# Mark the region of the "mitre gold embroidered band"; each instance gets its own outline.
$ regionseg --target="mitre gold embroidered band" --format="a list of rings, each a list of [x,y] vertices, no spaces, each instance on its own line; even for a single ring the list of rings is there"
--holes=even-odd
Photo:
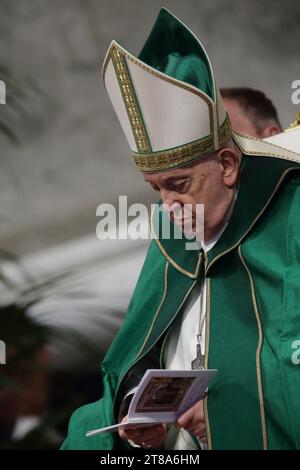
[[[191,143],[167,150],[150,153],[132,153],[134,161],[138,169],[143,172],[153,172],[164,171],[178,166],[183,165],[198,159],[203,156],[215,150],[213,138],[210,134],[209,136],[202,138]],[[230,121],[228,115],[218,132],[219,138],[219,145],[222,146],[231,138],[232,132]]]

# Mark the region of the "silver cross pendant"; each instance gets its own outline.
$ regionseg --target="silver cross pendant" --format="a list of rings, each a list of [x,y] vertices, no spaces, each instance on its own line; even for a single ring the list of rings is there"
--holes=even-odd
[[[200,370],[204,369],[205,365],[205,357],[201,352],[200,342],[198,342],[196,348],[196,358],[191,362],[191,366],[192,370]]]

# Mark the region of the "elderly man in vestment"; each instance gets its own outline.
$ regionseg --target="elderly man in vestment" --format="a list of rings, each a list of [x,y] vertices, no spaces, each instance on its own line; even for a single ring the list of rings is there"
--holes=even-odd
[[[208,55],[200,42],[188,28],[167,10],[162,9],[140,54],[136,57],[114,41],[110,45],[103,66],[103,80],[128,142],[136,166],[143,174],[145,181],[159,194],[163,217],[170,218],[174,227],[184,231],[184,217],[173,208],[192,207],[190,217],[198,249],[187,249],[188,235],[161,237],[158,217],[153,216],[153,238],[122,327],[112,344],[101,366],[104,393],[99,401],[80,408],[72,416],[64,449],[134,449],[134,447],[178,449],[300,449],[300,366],[295,355],[300,337],[300,278],[299,271],[300,249],[300,162],[299,127],[264,141],[233,132],[225,109]],[[195,367],[218,370],[205,395],[169,429],[164,423],[145,428],[124,429],[117,433],[104,433],[89,438],[85,435],[88,430],[107,426],[126,418],[125,394],[136,384],[147,368],[158,368],[188,370]],[[197,239],[196,209],[198,204],[204,204],[204,236],[202,240]]]

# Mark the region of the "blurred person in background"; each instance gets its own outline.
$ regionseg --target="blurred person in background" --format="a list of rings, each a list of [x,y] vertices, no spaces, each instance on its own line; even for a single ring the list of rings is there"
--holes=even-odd
[[[98,372],[88,370],[89,362],[80,363],[72,352],[72,348],[66,350],[59,347],[62,341],[66,347],[72,345],[70,335],[74,336],[74,332],[70,333],[68,328],[58,331],[54,328],[40,323],[37,318],[29,315],[29,305],[20,305],[16,303],[0,306],[0,335],[6,346],[6,363],[0,366],[0,449],[57,449],[61,443],[66,432],[68,419],[71,412],[83,403],[95,401],[101,391],[101,382]],[[74,369],[65,369],[61,361],[63,354],[69,354],[73,361]],[[80,344],[86,351],[92,350],[90,343],[77,334],[77,348]]]
[[[7,353],[6,364],[1,367],[0,390],[0,448],[27,447],[55,447],[59,442],[59,438],[53,431],[43,425],[43,417],[47,411],[49,406],[51,390],[52,358],[48,345],[48,329],[32,320],[20,306],[13,304],[1,307],[0,320],[0,328],[1,336],[6,345]],[[37,435],[32,438],[34,431],[38,431]]]
[[[262,91],[244,87],[221,88],[220,91],[234,131],[261,139],[267,138],[282,132],[282,130],[277,111],[273,103]]]

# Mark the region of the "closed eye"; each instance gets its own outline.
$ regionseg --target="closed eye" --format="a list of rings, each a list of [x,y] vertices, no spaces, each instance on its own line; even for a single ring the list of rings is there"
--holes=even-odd
[[[175,181],[171,180],[166,182],[164,188],[168,191],[173,191],[181,193],[185,192],[188,188],[188,184],[190,181],[190,179],[184,179],[186,180]],[[150,182],[149,183],[154,190],[160,192],[160,189],[154,184]]]
[[[155,191],[159,191],[159,188],[153,184],[151,182],[150,184],[153,190],[154,189]]]
[[[170,189],[174,191],[182,193],[186,191],[188,184],[189,180],[185,180],[177,183],[171,183],[170,185]]]
[[[185,186],[186,186],[186,182],[184,182],[176,185],[172,185],[174,190],[179,192],[184,190]]]

